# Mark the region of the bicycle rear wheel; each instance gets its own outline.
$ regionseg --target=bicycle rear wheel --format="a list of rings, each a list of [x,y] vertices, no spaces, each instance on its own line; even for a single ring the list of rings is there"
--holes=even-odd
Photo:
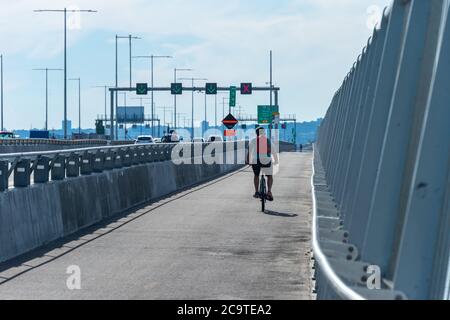
[[[263,176],[261,177],[260,186],[261,204],[261,211],[264,212],[265,212],[266,196],[266,188],[265,177]]]

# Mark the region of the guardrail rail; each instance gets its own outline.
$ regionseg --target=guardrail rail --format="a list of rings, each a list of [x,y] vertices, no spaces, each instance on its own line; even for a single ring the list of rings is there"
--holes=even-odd
[[[47,183],[51,181],[59,181],[84,175],[89,175],[105,171],[124,168],[154,162],[168,161],[172,159],[172,152],[179,152],[175,148],[180,145],[186,150],[190,150],[189,158],[198,157],[208,146],[212,145],[223,155],[225,164],[238,159],[238,150],[248,147],[246,141],[234,141],[232,142],[224,142],[197,144],[140,144],[96,147],[51,151],[5,154],[0,154],[0,193],[8,190],[10,186],[10,176],[14,177],[12,185],[16,188],[22,188],[30,186],[31,182],[35,183]],[[186,159],[187,155],[181,150],[178,155]],[[199,164],[203,163],[204,159],[200,159]],[[216,155],[214,149],[211,157]]]
[[[450,281],[449,263],[450,253],[450,28],[449,1],[395,0],[384,13],[380,24],[334,96],[325,118],[320,127],[314,153],[314,175],[312,179],[314,210],[313,239],[316,273],[317,295],[319,299],[449,299]]]

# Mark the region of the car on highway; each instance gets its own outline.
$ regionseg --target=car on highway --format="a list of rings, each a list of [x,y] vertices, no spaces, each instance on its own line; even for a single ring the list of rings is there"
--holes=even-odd
[[[155,143],[152,136],[148,135],[141,135],[140,137],[139,135],[135,141],[135,144],[151,144]]]
[[[205,141],[205,139],[201,137],[197,137],[193,138],[192,142],[195,143],[204,143]]]
[[[14,133],[13,132],[1,131],[0,132],[0,139],[14,139],[15,137]]]
[[[177,143],[181,142],[183,138],[179,136],[175,130],[171,130],[170,129],[169,134],[164,135],[161,139],[161,142],[164,143]]]
[[[211,135],[210,137],[209,135],[207,142],[223,142],[223,138],[221,136],[217,135]]]

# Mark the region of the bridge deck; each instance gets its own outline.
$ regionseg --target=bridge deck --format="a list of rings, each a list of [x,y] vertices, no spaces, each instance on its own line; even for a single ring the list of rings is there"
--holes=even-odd
[[[277,201],[268,204],[269,213],[260,213],[260,203],[252,198],[252,171],[248,168],[175,195],[148,206],[103,226],[97,226],[75,236],[0,266],[0,299],[24,298],[29,299],[262,299],[311,299],[310,272],[309,268],[311,201],[310,191],[311,153],[286,153],[281,156],[280,173],[276,176],[274,192]],[[66,281],[69,276],[66,271],[72,264],[81,268],[81,290],[67,290]]]

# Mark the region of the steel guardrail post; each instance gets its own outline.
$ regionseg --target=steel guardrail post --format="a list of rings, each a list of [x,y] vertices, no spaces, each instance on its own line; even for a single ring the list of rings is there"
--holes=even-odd
[[[39,157],[35,160],[36,164],[33,175],[34,179],[34,183],[48,183],[49,181],[50,165],[50,160],[52,160],[48,157],[42,156],[44,157]]]
[[[9,163],[8,161],[0,161],[0,192],[3,192],[8,189],[8,185],[9,177],[8,175]]]

